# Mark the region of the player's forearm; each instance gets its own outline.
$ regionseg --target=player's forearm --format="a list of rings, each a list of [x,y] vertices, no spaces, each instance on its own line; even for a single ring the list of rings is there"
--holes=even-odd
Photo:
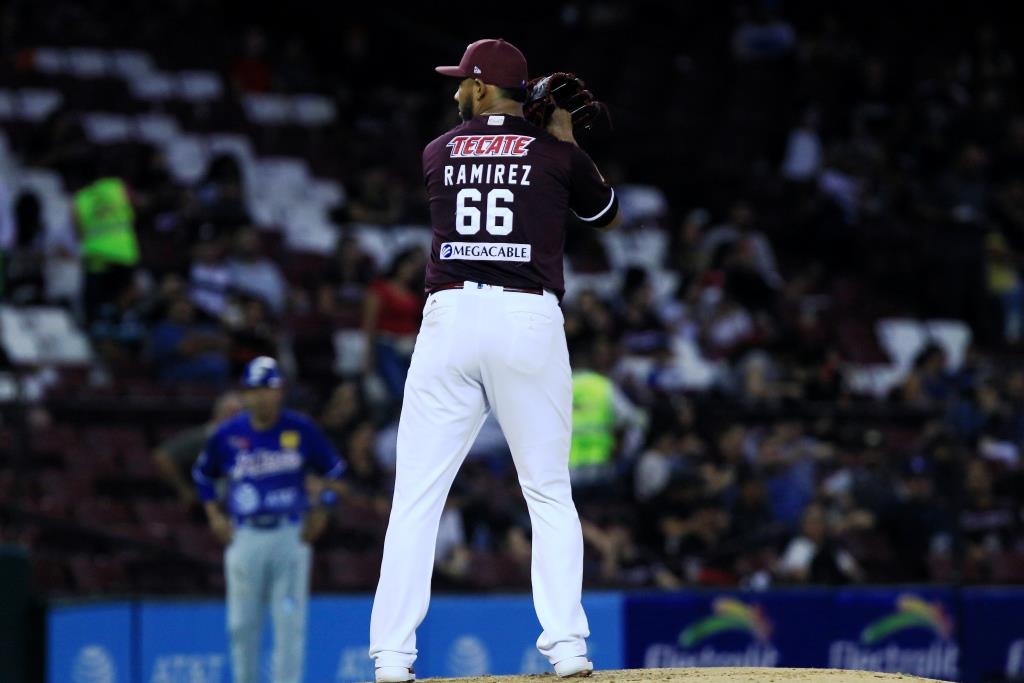
[[[204,509],[208,519],[212,521],[215,519],[225,518],[225,515],[218,502],[214,500],[204,501]]]

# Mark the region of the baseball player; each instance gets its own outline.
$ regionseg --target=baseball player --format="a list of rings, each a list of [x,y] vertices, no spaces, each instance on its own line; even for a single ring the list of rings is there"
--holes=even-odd
[[[454,478],[489,411],[494,411],[509,445],[529,509],[533,533],[532,584],[536,612],[543,630],[536,645],[561,677],[588,676],[594,667],[587,657],[588,622],[581,604],[583,547],[580,523],[571,495],[568,462],[571,434],[572,380],[559,302],[563,292],[563,247],[569,211],[591,226],[610,226],[618,216],[616,195],[575,141],[569,112],[556,108],[545,131],[522,118],[528,67],[521,51],[505,41],[487,39],[470,44],[458,66],[438,67],[437,72],[460,79],[455,97],[463,123],[427,145],[422,158],[431,211],[433,243],[426,273],[427,299],[406,385],[398,432],[395,492],[370,627],[370,654],[375,660],[377,682],[414,681],[415,631],[427,612],[438,522]]]
[[[235,683],[257,683],[259,676],[259,644],[265,613],[269,606],[273,622],[272,683],[299,683],[302,678],[307,604],[309,589],[312,535],[322,529],[322,518],[310,514],[305,481],[308,468],[329,480],[336,480],[345,470],[330,442],[309,418],[282,408],[282,380],[275,359],[260,356],[248,364],[242,382],[245,411],[220,425],[209,439],[192,473],[214,534],[226,543],[225,566],[227,592],[228,627]],[[216,502],[215,479],[227,478],[227,511]],[[333,490],[320,499],[325,504],[332,503]],[[309,521],[317,519],[315,531]]]

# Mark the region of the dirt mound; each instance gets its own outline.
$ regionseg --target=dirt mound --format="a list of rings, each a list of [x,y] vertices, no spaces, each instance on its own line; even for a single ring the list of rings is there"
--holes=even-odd
[[[810,683],[814,682],[831,683],[884,683],[890,681],[901,681],[905,683],[934,683],[934,679],[926,679],[908,675],[839,670],[762,668],[692,668],[688,669],[641,669],[614,671],[599,671],[587,680],[595,682],[638,683],[684,683],[692,681],[698,683]],[[557,681],[552,674],[524,676],[488,676],[453,679],[422,679],[438,683],[539,683],[543,681]]]

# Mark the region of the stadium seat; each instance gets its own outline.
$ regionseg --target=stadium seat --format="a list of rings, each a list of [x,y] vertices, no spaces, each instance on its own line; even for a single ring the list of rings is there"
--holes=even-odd
[[[91,79],[98,78],[108,75],[112,70],[113,62],[112,55],[104,50],[92,48],[79,47],[67,50],[66,55],[67,72],[79,78]]]
[[[136,50],[122,49],[113,51],[111,57],[111,72],[129,81],[156,71],[150,55],[142,51]]]
[[[193,102],[204,102],[220,98],[223,93],[223,85],[221,79],[214,71],[183,71],[178,74],[179,83],[178,90],[183,99]]]
[[[949,370],[958,370],[962,365],[972,340],[972,333],[970,327],[962,321],[956,320],[942,320],[935,319],[926,321],[925,325],[929,339],[943,348],[947,355]]]
[[[882,346],[897,367],[906,369],[910,367],[919,352],[923,349],[927,342],[927,337],[923,326],[915,320],[904,318],[891,318],[879,320],[876,325],[877,337]]]
[[[103,113],[84,114],[81,120],[86,133],[90,140],[97,144],[107,144],[129,140],[133,137],[133,122],[126,116]]]
[[[176,78],[171,74],[156,71],[140,73],[132,76],[129,81],[129,87],[135,98],[152,102],[162,102],[175,97],[177,90]]]

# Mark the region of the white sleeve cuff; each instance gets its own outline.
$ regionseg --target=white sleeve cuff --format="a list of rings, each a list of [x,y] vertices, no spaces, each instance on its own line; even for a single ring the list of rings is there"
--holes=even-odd
[[[599,219],[606,214],[613,204],[615,199],[615,193],[614,188],[610,188],[611,194],[608,204],[599,212],[595,215],[591,217],[586,217],[580,216],[573,210],[573,214],[580,220],[584,222],[593,222]]]

